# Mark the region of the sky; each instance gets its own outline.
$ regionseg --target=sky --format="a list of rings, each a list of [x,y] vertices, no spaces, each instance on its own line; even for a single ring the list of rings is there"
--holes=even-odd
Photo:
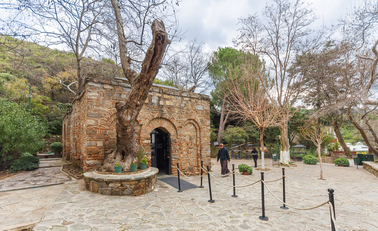
[[[237,25],[239,18],[245,18],[256,13],[260,16],[267,2],[272,3],[272,1],[240,0],[184,0],[180,3],[177,15],[180,26],[185,33],[183,43],[176,45],[181,45],[195,38],[200,42],[205,42],[204,51],[211,52],[220,47],[233,46],[232,40],[238,36],[237,29],[241,26]],[[314,12],[318,19],[313,25],[314,29],[323,25],[329,26],[333,23],[337,23],[338,20],[360,2],[360,0],[307,0],[312,6]]]
[[[233,40],[239,35],[238,28],[242,27],[238,24],[238,20],[256,14],[262,19],[262,13],[267,3],[272,4],[274,0],[262,0],[258,1],[254,0],[182,0],[179,5],[177,16],[180,28],[185,33],[182,42],[171,44],[175,51],[185,47],[185,44],[194,39],[204,43],[203,50],[209,54],[221,47],[234,47]],[[310,5],[317,18],[311,25],[314,30],[319,29],[323,26],[330,26],[338,23],[339,20],[347,15],[347,13],[352,11],[353,7],[359,4],[363,0],[303,0]],[[209,95],[213,87],[196,89],[196,93],[207,89],[201,93]]]

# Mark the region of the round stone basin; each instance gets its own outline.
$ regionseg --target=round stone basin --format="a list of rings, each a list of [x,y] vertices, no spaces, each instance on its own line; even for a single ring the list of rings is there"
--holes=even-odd
[[[85,186],[87,190],[96,193],[107,195],[115,195],[134,196],[138,196],[152,191],[155,187],[157,179],[157,173],[159,172],[158,168],[150,167],[148,169],[140,171],[133,173],[128,172],[124,173],[107,173],[94,171],[84,173]]]

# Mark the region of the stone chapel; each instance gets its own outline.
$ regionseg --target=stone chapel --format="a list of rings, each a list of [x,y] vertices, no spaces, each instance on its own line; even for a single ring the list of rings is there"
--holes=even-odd
[[[148,97],[139,115],[136,131],[139,144],[143,146],[147,156],[151,161],[151,166],[158,168],[160,173],[177,175],[176,167],[178,162],[181,170],[189,174],[198,174],[200,171],[201,159],[205,166],[210,164],[210,96],[180,90],[173,87],[154,84],[150,90]],[[63,157],[81,167],[84,172],[92,171],[101,166],[106,154],[110,153],[116,147],[116,130],[115,126],[116,118],[115,102],[124,100],[130,90],[130,86],[125,78],[104,79],[103,78],[88,79],[81,94],[74,99],[72,105],[64,116],[63,123]]]

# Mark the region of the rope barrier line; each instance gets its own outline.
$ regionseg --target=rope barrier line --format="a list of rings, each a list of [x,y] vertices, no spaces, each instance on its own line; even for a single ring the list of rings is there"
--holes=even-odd
[[[336,221],[333,210],[333,206],[331,202],[328,202],[330,208],[331,214],[331,218],[335,227],[336,230],[339,230],[337,226]]]
[[[199,178],[202,176],[198,175],[200,176],[188,176],[183,173],[180,169],[175,166],[172,166],[177,169],[178,169],[181,174],[185,177],[193,179],[194,178]]]
[[[279,204],[284,204],[291,208],[298,210],[310,210],[318,208],[325,205],[326,204],[330,202],[328,201],[327,201],[323,203],[313,207],[307,208],[298,208],[284,202],[275,195],[269,188],[264,181],[261,181],[265,184],[264,185],[268,190],[274,197],[275,198],[281,203]]]
[[[282,178],[279,178],[275,180],[267,181],[263,181],[266,183],[270,183],[278,181],[283,179],[285,177],[280,177]]]
[[[233,188],[234,186],[232,186],[228,185],[221,181],[216,178],[218,177],[216,177],[212,174],[206,171],[206,173],[207,173],[217,181],[224,185],[228,187],[232,187]],[[253,185],[261,181],[262,180],[259,180],[257,181],[247,185],[236,186],[234,187],[237,188],[248,187]]]

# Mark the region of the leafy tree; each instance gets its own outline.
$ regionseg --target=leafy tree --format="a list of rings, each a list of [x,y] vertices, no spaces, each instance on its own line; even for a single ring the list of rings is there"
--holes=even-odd
[[[38,121],[36,117],[32,116],[25,110],[15,103],[14,103],[0,99],[0,159],[3,169],[7,168],[10,162],[18,157],[20,153],[25,152],[35,153],[43,147],[43,143],[42,139],[46,133],[46,129],[44,125]]]
[[[224,142],[229,144],[230,143],[244,143],[248,138],[248,136],[245,130],[241,127],[235,127],[231,125],[229,125],[225,131],[223,137]]]
[[[290,147],[288,133],[288,122],[292,114],[291,108],[294,106],[303,91],[303,76],[297,75],[289,75],[288,70],[296,55],[298,50],[307,50],[310,43],[304,42],[308,39],[311,32],[309,26],[315,19],[313,12],[305,1],[301,0],[274,0],[272,4],[267,4],[260,19],[257,15],[251,15],[246,18],[240,19],[241,28],[239,29],[240,35],[235,41],[236,45],[259,55],[263,58],[268,60],[270,74],[267,78],[271,81],[262,81],[264,88],[271,89],[269,96],[270,100],[280,107],[280,112],[281,122],[279,126],[281,132],[280,139],[281,151],[280,162],[284,164],[289,164],[290,158]]]
[[[223,133],[225,126],[229,119],[230,114],[227,110],[228,105],[227,96],[222,90],[222,86],[227,78],[227,72],[231,70],[235,70],[237,67],[245,62],[245,58],[254,55],[228,47],[223,48],[218,48],[218,50],[214,52],[208,69],[209,70],[209,74],[215,86],[215,90],[211,91],[213,108],[217,110],[220,115],[220,118],[218,132],[218,137],[217,141],[221,142]]]

